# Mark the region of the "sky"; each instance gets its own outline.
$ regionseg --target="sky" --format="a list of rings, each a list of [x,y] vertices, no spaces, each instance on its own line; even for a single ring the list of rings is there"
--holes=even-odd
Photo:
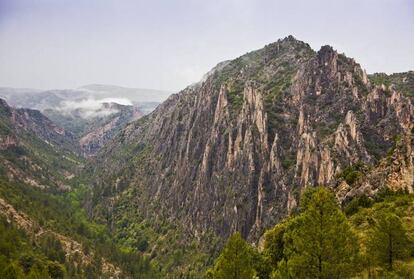
[[[74,88],[93,83],[111,84],[129,87],[148,88],[177,91],[198,80],[220,61],[234,58],[291,34],[300,40],[307,42],[317,51],[322,45],[330,44],[340,52],[356,59],[368,72],[399,72],[412,70],[414,66],[414,0],[408,0],[241,0],[0,0],[0,87],[10,87],[47,89]]]

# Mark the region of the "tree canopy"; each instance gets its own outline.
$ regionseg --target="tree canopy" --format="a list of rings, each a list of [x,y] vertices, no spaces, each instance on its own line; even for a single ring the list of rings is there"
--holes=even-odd
[[[252,279],[254,274],[253,261],[253,255],[252,248],[245,242],[241,236],[238,232],[230,237],[221,254],[217,260],[214,267],[208,271],[208,277],[216,279]]]

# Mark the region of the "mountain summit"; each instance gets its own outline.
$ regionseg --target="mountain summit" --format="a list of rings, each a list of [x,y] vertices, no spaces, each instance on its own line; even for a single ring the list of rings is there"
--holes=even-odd
[[[206,76],[205,80],[170,97],[152,113],[126,127],[96,158],[87,170],[96,177],[93,203],[90,207],[90,214],[110,224],[116,233],[126,228],[114,221],[123,216],[130,216],[127,211],[139,212],[128,223],[139,223],[141,219],[174,223],[179,230],[199,239],[211,234],[226,237],[238,230],[251,241],[257,241],[264,229],[278,222],[296,207],[301,191],[308,186],[325,185],[338,190],[338,178],[345,169],[356,164],[368,166],[375,165],[394,144],[393,139],[396,135],[408,133],[412,124],[414,109],[406,93],[391,87],[374,85],[359,64],[327,45],[315,52],[307,44],[291,36],[230,61],[222,62]],[[356,190],[349,184],[341,184],[341,199],[345,199]],[[367,182],[362,189],[369,195],[375,193],[375,187]]]

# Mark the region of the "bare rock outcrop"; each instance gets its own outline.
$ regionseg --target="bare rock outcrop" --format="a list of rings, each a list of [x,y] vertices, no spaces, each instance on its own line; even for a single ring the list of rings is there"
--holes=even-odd
[[[99,153],[87,169],[99,177],[95,185],[97,200],[107,202],[108,207],[92,207],[90,214],[98,219],[107,215],[122,202],[131,201],[145,217],[172,220],[191,235],[198,237],[212,232],[225,238],[237,230],[252,241],[257,240],[264,228],[275,224],[297,206],[300,193],[304,188],[319,185],[334,187],[339,192],[338,197],[345,199],[352,187],[344,184],[338,187],[336,177],[344,168],[359,162],[376,165],[393,145],[393,136],[406,133],[414,119],[413,107],[409,99],[400,92],[371,84],[365,72],[354,60],[336,52],[332,47],[326,46],[315,52],[306,44],[289,37],[226,63],[212,72],[201,82],[173,95],[149,115],[129,125]],[[410,162],[405,160],[401,175],[388,177],[390,185],[410,184]],[[120,194],[126,189],[135,189],[138,195],[128,198]],[[102,192],[111,193],[110,197],[99,196]]]

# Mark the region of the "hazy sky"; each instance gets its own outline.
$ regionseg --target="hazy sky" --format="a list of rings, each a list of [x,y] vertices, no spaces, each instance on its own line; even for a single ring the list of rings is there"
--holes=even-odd
[[[72,88],[91,83],[103,83],[125,86],[172,90],[178,90],[200,79],[202,75],[220,61],[233,58],[290,34],[301,40],[308,42],[315,49],[319,49],[321,45],[330,44],[340,52],[355,58],[369,72],[381,71],[390,72],[406,71],[414,68],[414,0],[272,0],[145,0],[0,0],[0,86],[44,88]]]

